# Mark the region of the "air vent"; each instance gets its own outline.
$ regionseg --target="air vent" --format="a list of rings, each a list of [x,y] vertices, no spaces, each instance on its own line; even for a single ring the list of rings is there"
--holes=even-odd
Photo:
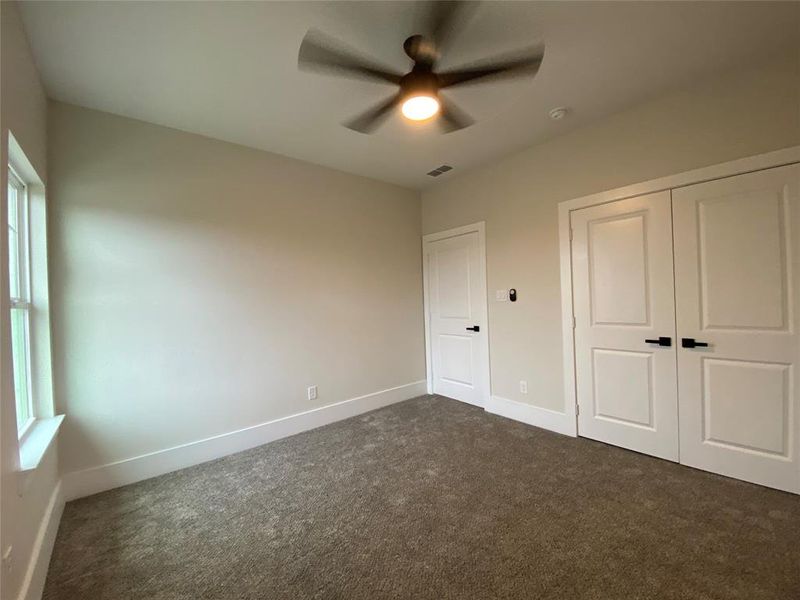
[[[434,177],[438,177],[440,175],[453,169],[453,167],[447,165],[443,165],[427,173],[427,175]]]

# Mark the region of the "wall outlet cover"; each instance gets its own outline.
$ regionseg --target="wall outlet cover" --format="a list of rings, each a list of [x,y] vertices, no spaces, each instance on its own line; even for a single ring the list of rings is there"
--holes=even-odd
[[[308,400],[316,400],[317,398],[318,392],[317,387],[315,384],[314,386],[310,386],[307,388],[307,392]]]
[[[520,387],[520,392],[524,394],[527,394],[528,390],[527,381],[523,380],[521,380],[519,385]]]

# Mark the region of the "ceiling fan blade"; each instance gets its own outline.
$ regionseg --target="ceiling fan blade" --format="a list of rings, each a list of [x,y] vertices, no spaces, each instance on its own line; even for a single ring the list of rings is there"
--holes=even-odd
[[[356,51],[349,48],[342,43],[316,30],[310,30],[304,38],[299,50],[298,59],[298,67],[305,70],[329,72],[337,75],[382,81],[399,85],[402,76],[379,64],[367,58],[363,57]]]
[[[544,54],[540,47],[538,50],[526,56],[517,55],[512,58],[498,58],[488,61],[483,61],[444,72],[438,74],[440,83],[440,88],[444,88],[471,83],[480,83],[491,78],[514,77],[536,74],[540,68]]]
[[[385,121],[392,109],[399,104],[401,96],[399,94],[392,96],[376,105],[350,120],[344,123],[344,126],[361,133],[369,134]]]
[[[438,1],[430,2],[431,8],[428,18],[429,23],[427,28],[438,53],[441,54],[452,40],[460,27],[465,22],[480,3],[476,1],[452,0],[448,1]]]
[[[451,101],[450,101],[439,95],[440,107],[440,117],[438,120],[440,126],[443,130],[445,134],[468,127],[475,122],[470,116]]]

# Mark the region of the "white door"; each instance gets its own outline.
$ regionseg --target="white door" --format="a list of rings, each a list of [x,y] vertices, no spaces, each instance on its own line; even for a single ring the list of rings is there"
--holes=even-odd
[[[800,166],[793,165],[727,178],[673,190],[677,321],[679,336],[708,346],[678,349],[679,375],[681,463],[784,490],[800,492],[800,405],[796,381],[800,340],[797,333],[800,264]]]
[[[579,435],[674,461],[678,461],[677,397],[671,213],[669,192],[660,192],[574,211],[571,216],[576,376]]]
[[[466,228],[424,237],[424,251],[430,351],[429,364],[431,370],[433,393],[438,394],[480,406],[484,405],[489,393],[489,371],[485,264],[482,226],[472,229]]]

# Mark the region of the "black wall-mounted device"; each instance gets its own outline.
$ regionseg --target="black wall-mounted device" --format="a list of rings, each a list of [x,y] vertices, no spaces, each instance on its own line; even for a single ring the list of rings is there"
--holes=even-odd
[[[510,289],[509,292],[509,300],[514,303],[517,299],[517,294],[516,289]]]

